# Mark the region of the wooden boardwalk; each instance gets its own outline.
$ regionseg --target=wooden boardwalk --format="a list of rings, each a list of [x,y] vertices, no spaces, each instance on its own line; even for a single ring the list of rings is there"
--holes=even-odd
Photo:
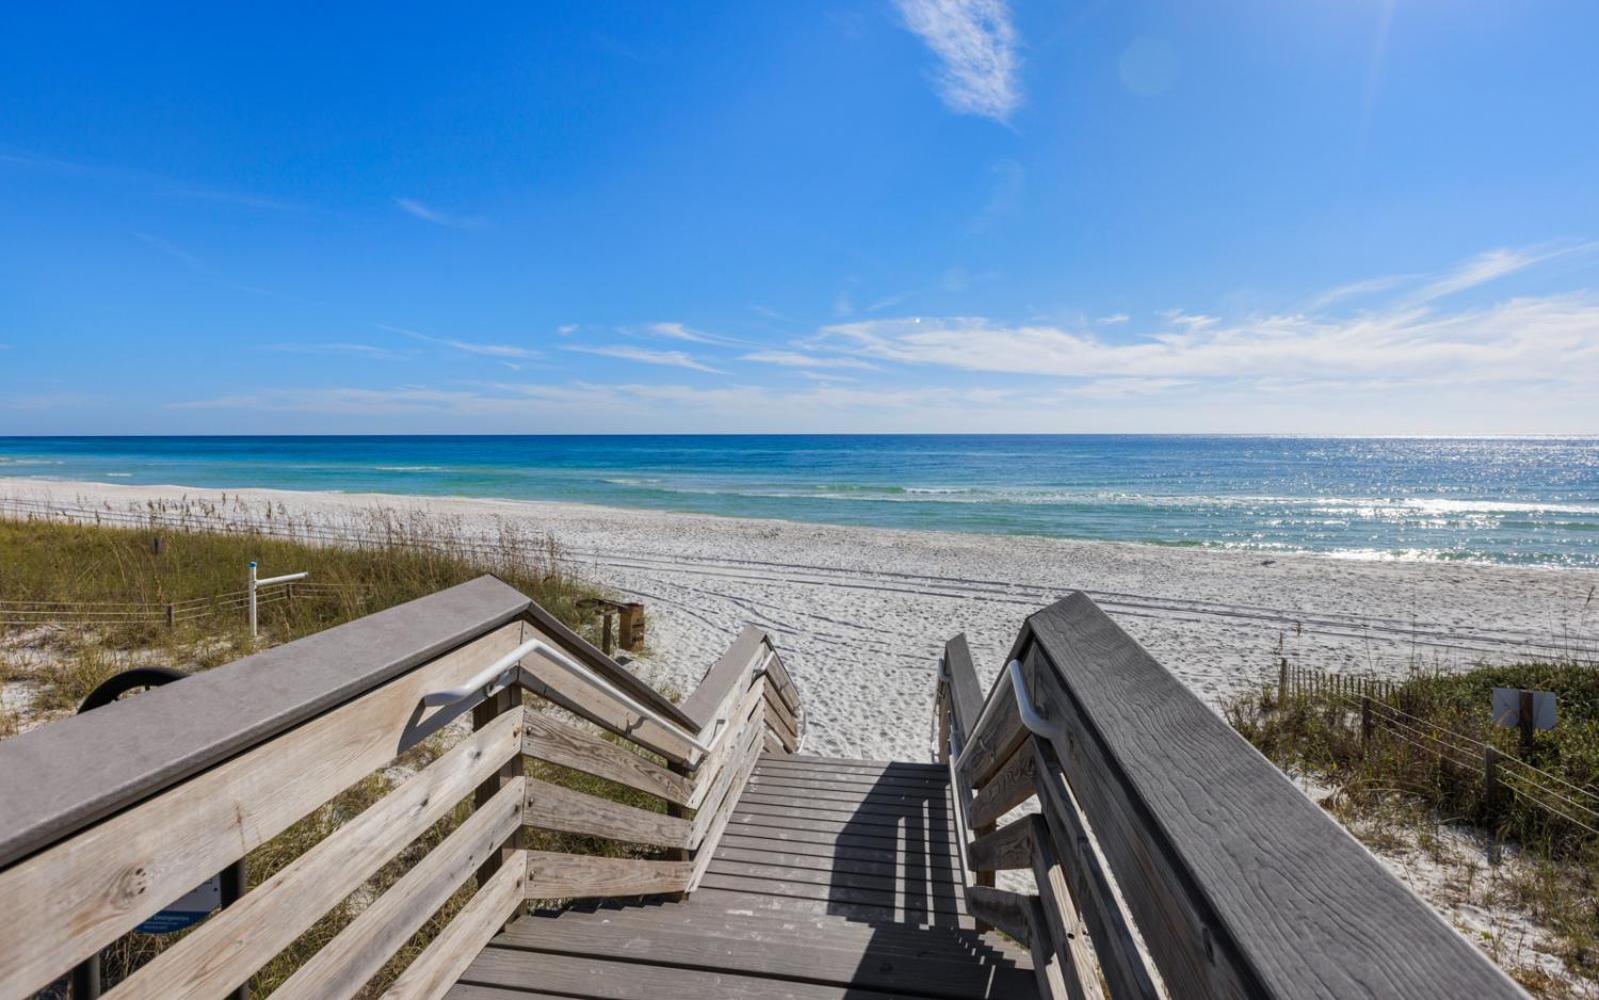
[[[383,876],[385,887],[272,990],[274,1000],[505,1000],[551,997],[650,1000],[1048,997],[1052,1000],[1264,997],[1524,998],[1524,993],[1081,593],[1030,615],[986,697],[964,637],[951,638],[937,664],[933,720],[938,743],[927,764],[805,756],[805,703],[771,636],[750,625],[678,704],[501,581],[487,576],[0,742],[0,1000],[60,997],[69,979],[74,1000],[158,1000],[233,997],[337,907]],[[242,893],[151,956],[118,944],[159,911],[398,761],[409,763],[382,796],[271,873],[252,872]],[[995,886],[1010,872],[1032,874],[1028,892]]]
[[[686,901],[588,903],[560,910],[538,910],[517,919],[474,960],[447,996],[453,1000],[518,1000],[549,995],[647,1000],[671,997],[865,998],[914,995],[949,999],[1038,996],[1027,954],[994,932],[979,934],[964,909],[946,769],[935,765],[866,762],[765,754],[733,809],[732,820],[698,890]]]

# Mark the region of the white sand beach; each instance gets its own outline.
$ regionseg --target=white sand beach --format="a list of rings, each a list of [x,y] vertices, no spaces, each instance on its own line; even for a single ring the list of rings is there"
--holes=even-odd
[[[556,537],[574,571],[647,605],[649,651],[635,666],[651,682],[684,694],[747,622],[774,634],[806,703],[808,752],[871,758],[922,759],[928,754],[936,656],[947,636],[966,632],[984,684],[992,681],[1025,615],[1075,588],[1088,591],[1143,645],[1209,703],[1275,674],[1278,659],[1329,670],[1398,675],[1416,666],[1461,666],[1485,660],[1593,654],[1599,647],[1599,572],[1455,563],[1352,560],[1133,544],[833,526],[552,503],[229,489],[217,517],[243,517],[267,504],[332,531],[355,530],[363,512],[376,507],[428,513],[490,538],[503,522]],[[224,490],[0,479],[0,500],[130,512],[158,500],[221,500]]]

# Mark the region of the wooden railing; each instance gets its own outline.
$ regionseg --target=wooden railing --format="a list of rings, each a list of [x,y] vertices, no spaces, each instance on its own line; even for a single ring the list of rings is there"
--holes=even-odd
[[[766,635],[747,629],[681,708],[662,697],[507,585],[486,577],[6,741],[0,752],[0,998],[24,998],[56,981],[195,886],[273,838],[470,710],[472,730],[436,759],[106,991],[115,998],[213,997],[235,989],[468,800],[471,813],[278,986],[273,996],[326,998],[354,996],[461,888],[476,883],[470,898],[393,982],[387,997],[440,997],[487,941],[529,900],[684,892],[695,889],[760,751],[794,751],[803,722],[797,692]],[[525,757],[622,784],[664,811],[612,801],[528,775]],[[521,843],[525,827],[627,843],[634,856],[669,851],[664,859],[531,850]]]
[[[974,916],[1029,944],[1043,995],[1057,997],[1311,997],[1388,996],[1440,998],[1525,996],[1514,983],[1422,901],[1081,593],[1030,616],[985,702],[963,635],[946,644],[936,698],[941,752],[949,767],[967,876],[967,907]],[[1030,869],[1036,889],[1028,894],[995,889],[994,872]],[[1030,802],[1036,810],[999,826],[1001,818]]]

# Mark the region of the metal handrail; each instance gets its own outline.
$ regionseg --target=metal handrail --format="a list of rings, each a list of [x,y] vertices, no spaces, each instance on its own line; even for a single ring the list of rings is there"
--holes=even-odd
[[[697,737],[673,721],[652,710],[593,672],[586,666],[572,658],[563,651],[542,640],[534,639],[518,647],[518,651],[537,652],[575,677],[619,702],[631,712],[666,729],[687,742],[702,753],[710,753],[714,745],[701,742]],[[526,652],[518,652],[518,660]]]
[[[1006,664],[1022,723],[1032,733],[1047,738],[1059,738],[1065,729],[1057,722],[1050,721],[1033,703],[1026,690],[1025,676],[1021,662],[1015,658]],[[994,697],[999,686],[995,683],[977,721],[967,735],[966,743],[956,749],[952,732],[952,750],[956,750],[955,757],[957,770],[966,764],[968,755],[982,742],[977,738],[991,716],[998,699]]]
[[[423,694],[422,703],[426,707],[449,706],[481,693],[485,699],[511,683],[515,678],[520,659],[543,645],[542,640],[531,640],[520,645],[460,686]]]
[[[1034,705],[1027,691],[1022,665],[1019,660],[1014,659],[1009,662],[1008,667],[1021,721],[1026,728],[1035,735],[1051,739],[1058,738],[1063,735],[1064,728],[1059,722],[1047,719]]]
[[[560,649],[541,639],[532,639],[524,642],[461,685],[425,694],[422,700],[423,706],[432,707],[453,705],[475,696],[486,698],[512,683],[524,657],[538,653],[580,680],[619,702],[631,712],[666,729],[687,742],[703,754],[713,750],[728,721],[725,717],[715,720],[709,744],[676,723],[642,704]],[[765,673],[776,653],[769,649],[752,676],[759,678]]]

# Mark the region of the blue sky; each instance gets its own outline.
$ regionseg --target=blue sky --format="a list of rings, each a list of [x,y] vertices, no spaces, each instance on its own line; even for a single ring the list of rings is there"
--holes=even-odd
[[[858,3],[327,5],[33,4],[8,11],[0,40],[0,433],[1155,431],[1390,433],[1599,432],[1599,3],[1466,0],[1232,0],[1215,4],[1018,0],[862,0]]]

